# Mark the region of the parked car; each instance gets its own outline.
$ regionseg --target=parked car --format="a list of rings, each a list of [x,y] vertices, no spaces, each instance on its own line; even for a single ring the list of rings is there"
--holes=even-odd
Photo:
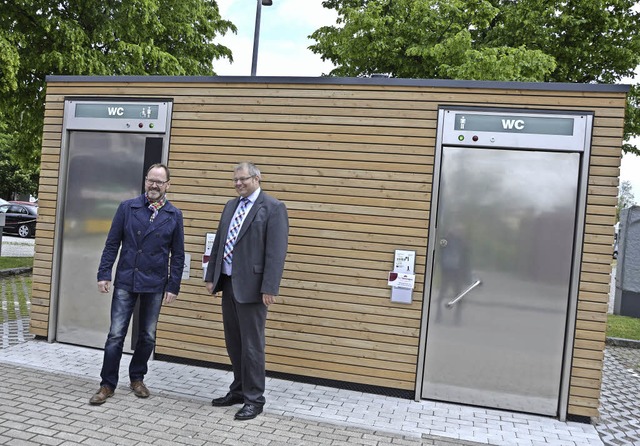
[[[15,202],[10,202],[5,204],[0,204],[0,214],[5,214],[5,224],[3,228],[3,232],[16,234],[23,238],[35,236],[35,232],[38,207],[31,204],[26,204]]]
[[[9,203],[9,202],[1,198],[0,199],[0,205],[6,204]]]
[[[38,204],[37,202],[23,201],[13,200],[8,203],[10,203],[24,205],[36,206],[37,208]]]

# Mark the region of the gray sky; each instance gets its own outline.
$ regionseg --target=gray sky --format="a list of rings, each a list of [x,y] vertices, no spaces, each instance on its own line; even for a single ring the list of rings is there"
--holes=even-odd
[[[640,204],[640,156],[625,154],[623,157],[620,169],[620,181],[630,181],[632,186],[632,190],[635,198],[636,204]],[[636,146],[640,146],[640,138],[635,138]]]
[[[337,13],[322,7],[322,0],[273,0],[273,5],[261,8],[260,32],[257,71],[257,76],[309,76],[316,77],[329,72],[333,67],[331,63],[322,61],[319,57],[306,48],[315,43],[307,37],[314,31],[322,26],[335,24]],[[218,75],[250,75],[253,49],[256,10],[257,2],[244,0],[217,0],[222,18],[232,21],[238,28],[238,34],[229,34],[218,41],[233,50],[234,61],[233,65],[223,62],[214,63],[214,69]]]

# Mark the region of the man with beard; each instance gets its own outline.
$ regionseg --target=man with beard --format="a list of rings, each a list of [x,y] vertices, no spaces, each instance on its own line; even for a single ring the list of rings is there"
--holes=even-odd
[[[114,392],[118,383],[120,362],[122,355],[124,342],[135,305],[139,301],[139,316],[136,335],[137,340],[129,368],[130,386],[136,396],[142,398],[149,397],[149,391],[143,382],[147,369],[147,363],[155,347],[156,329],[162,303],[170,304],[176,299],[179,292],[184,262],[184,237],[182,212],[167,200],[166,194],[170,186],[170,172],[165,164],[154,164],[148,169],[145,181],[145,193],[135,198],[124,201],[119,205],[108,234],[97,275],[98,291],[107,294],[110,290],[113,263],[120,252],[115,278],[111,306],[111,323],[105,346],[100,388],[90,399],[90,404],[95,405],[103,404]]]

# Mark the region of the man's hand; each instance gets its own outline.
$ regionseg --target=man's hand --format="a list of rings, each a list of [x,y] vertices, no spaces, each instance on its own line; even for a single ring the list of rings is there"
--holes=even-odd
[[[174,294],[169,292],[165,292],[164,299],[164,303],[169,304],[175,301],[177,297],[177,294]]]
[[[214,294],[214,286],[213,282],[206,282],[205,285],[207,290],[209,294]]]
[[[108,293],[110,290],[110,281],[103,280],[105,281],[98,281],[98,288],[99,292],[104,293]]]
[[[264,305],[268,306],[274,303],[275,303],[276,297],[275,295],[267,294],[263,294],[262,296]]]

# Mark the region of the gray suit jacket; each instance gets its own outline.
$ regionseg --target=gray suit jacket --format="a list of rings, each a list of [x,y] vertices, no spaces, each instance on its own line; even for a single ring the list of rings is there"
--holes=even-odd
[[[247,216],[242,226],[233,250],[232,273],[232,283],[236,300],[240,303],[253,303],[262,302],[262,294],[279,295],[279,287],[283,272],[288,243],[288,216],[286,207],[283,203],[261,191]],[[220,279],[225,242],[229,227],[240,198],[239,196],[227,202],[222,212],[207,269],[205,282],[214,282],[214,293],[222,290]]]

